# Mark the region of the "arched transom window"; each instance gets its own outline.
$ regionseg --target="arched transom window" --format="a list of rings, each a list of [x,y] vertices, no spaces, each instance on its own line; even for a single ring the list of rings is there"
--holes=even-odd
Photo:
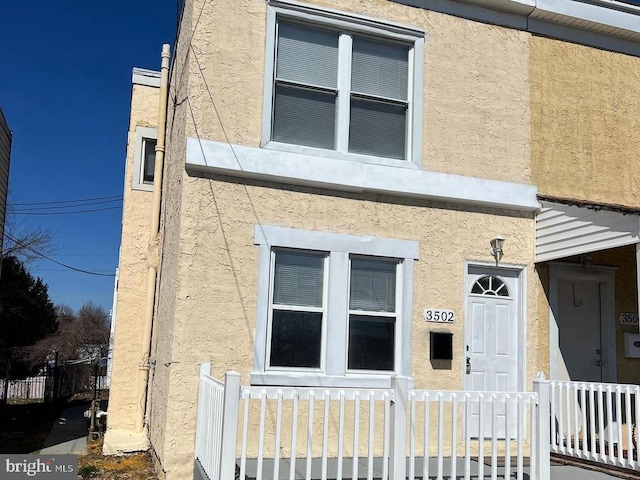
[[[481,295],[499,296],[508,297],[509,293],[507,286],[500,278],[492,275],[487,275],[479,278],[474,284],[470,293]]]

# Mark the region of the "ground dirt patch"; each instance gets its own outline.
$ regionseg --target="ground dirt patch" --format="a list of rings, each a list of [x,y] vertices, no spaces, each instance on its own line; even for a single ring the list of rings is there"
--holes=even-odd
[[[157,480],[158,478],[155,472],[152,460],[149,452],[120,456],[106,456],[102,454],[102,438],[94,441],[89,441],[87,445],[87,455],[80,456],[78,463],[79,479],[86,480]]]

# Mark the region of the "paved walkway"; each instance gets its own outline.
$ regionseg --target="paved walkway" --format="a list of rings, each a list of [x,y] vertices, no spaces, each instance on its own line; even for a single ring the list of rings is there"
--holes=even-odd
[[[88,422],[83,413],[90,408],[90,401],[65,408],[58,419],[55,422],[52,429],[44,442],[40,453],[45,454],[77,454],[81,455],[87,453]]]

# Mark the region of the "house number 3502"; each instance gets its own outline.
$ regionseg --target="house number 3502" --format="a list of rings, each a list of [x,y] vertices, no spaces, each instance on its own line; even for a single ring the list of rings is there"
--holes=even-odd
[[[454,322],[455,318],[455,314],[452,310],[442,309],[434,309],[430,308],[424,310],[423,314],[425,321],[430,322],[439,322],[450,323]]]

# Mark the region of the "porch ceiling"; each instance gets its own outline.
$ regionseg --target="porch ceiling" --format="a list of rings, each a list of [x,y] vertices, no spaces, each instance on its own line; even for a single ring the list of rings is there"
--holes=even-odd
[[[591,205],[580,205],[560,203],[541,200],[542,208],[536,217],[536,233],[535,262],[543,262],[591,252],[623,246],[640,242],[640,212],[629,212],[604,209]]]

